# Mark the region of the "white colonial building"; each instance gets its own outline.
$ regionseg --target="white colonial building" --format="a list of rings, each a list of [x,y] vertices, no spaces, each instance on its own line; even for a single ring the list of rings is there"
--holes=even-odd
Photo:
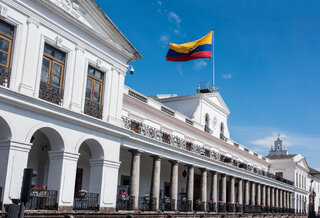
[[[292,156],[284,154],[279,159],[275,154],[265,157],[230,139],[227,121],[230,112],[219,93],[201,89],[195,94],[185,96],[163,95],[147,97],[124,85],[125,77],[131,62],[142,57],[93,0],[0,0],[0,197],[4,205],[12,203],[12,199],[19,199],[24,168],[37,169],[36,186],[47,187],[45,191],[34,191],[35,197],[26,205],[28,210],[46,210],[66,212],[81,210],[92,210],[105,213],[123,210],[142,211],[196,211],[240,213],[281,213],[306,212],[310,194],[315,197],[315,207],[319,207],[319,179],[300,155]]]

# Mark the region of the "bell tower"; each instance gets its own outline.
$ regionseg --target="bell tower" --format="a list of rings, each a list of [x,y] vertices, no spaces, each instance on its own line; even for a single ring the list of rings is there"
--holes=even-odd
[[[268,157],[269,156],[275,156],[284,155],[288,155],[288,151],[286,147],[283,146],[283,142],[280,138],[280,134],[278,134],[278,138],[275,142],[274,140],[274,144],[275,145],[271,146],[271,151],[270,149]]]

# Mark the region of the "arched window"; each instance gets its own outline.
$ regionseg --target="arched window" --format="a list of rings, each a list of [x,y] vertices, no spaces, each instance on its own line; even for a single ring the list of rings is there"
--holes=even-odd
[[[220,127],[220,139],[225,140],[224,131],[224,124],[225,123],[221,122]]]
[[[210,129],[210,117],[208,113],[206,113],[205,118],[205,132],[210,133],[213,131]]]

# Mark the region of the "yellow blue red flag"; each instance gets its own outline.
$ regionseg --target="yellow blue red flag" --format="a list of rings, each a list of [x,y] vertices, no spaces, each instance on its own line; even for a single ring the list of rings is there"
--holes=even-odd
[[[210,33],[200,39],[195,41],[182,44],[179,44],[169,43],[170,48],[168,52],[166,57],[167,61],[172,61],[181,62],[202,58],[211,58],[212,56],[212,35],[213,31],[210,32]]]

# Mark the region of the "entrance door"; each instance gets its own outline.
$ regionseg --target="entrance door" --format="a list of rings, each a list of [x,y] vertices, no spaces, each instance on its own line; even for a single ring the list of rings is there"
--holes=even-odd
[[[200,175],[196,175],[195,173],[194,178],[194,202],[199,198],[200,198],[201,195],[200,190],[200,183],[201,177]]]
[[[81,168],[77,168],[76,176],[75,187],[75,193],[78,193],[82,188],[82,183],[83,173],[83,169]]]

